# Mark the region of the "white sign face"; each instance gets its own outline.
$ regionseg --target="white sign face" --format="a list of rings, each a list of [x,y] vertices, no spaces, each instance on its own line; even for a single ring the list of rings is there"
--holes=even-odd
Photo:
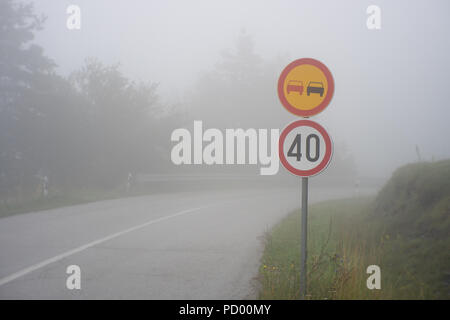
[[[315,175],[325,169],[331,160],[332,150],[332,143],[330,137],[323,127],[315,122],[308,120],[300,120],[292,123],[284,129],[280,137],[279,145],[279,149],[280,160],[286,169],[292,173],[299,176],[306,177]]]

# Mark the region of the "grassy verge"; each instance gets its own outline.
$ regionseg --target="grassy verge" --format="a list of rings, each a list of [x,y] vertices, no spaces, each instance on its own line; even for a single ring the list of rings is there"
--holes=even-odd
[[[406,236],[389,228],[385,220],[373,215],[375,203],[374,199],[366,198],[323,202],[312,206],[309,211],[308,236],[308,299],[432,299],[436,298],[449,299],[448,286],[445,279],[445,273],[450,264],[445,249],[449,245],[448,241],[444,243],[436,242],[429,238]],[[268,235],[260,269],[260,277],[262,284],[260,299],[300,299],[299,280],[300,242],[300,210],[291,214],[274,228]],[[373,264],[381,267],[381,290],[369,290],[366,286],[367,277],[366,268]]]
[[[50,190],[50,194],[48,198],[44,198],[40,196],[40,192],[36,192],[32,195],[16,197],[7,201],[0,198],[0,218],[16,214],[46,210],[98,201],[109,200],[128,197],[141,196],[155,194],[179,192],[196,192],[228,190],[240,188],[245,189],[265,188],[267,183],[263,185],[257,180],[244,183],[238,180],[217,180],[191,181],[187,180],[173,181],[169,180],[165,181],[160,181],[138,184],[133,187],[130,191],[126,192],[124,186],[120,186],[110,189],[89,187],[66,190]]]
[[[90,192],[77,191],[79,192],[73,192],[69,194],[53,194],[47,198],[39,197],[32,199],[23,200],[5,201],[0,204],[0,217],[4,217],[16,214],[46,210],[67,206],[91,202],[106,199],[110,199],[114,197],[114,195],[99,191],[88,193]]]
[[[46,210],[98,201],[115,199],[119,198],[137,196],[153,193],[153,191],[142,188],[128,193],[121,189],[113,189],[109,190],[103,189],[89,189],[83,189],[73,190],[69,192],[54,192],[47,198],[39,197],[23,200],[17,199],[13,201],[0,201],[0,218],[16,214]]]

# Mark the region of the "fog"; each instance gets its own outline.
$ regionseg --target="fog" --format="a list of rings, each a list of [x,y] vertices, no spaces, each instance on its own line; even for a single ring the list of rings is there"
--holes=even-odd
[[[335,94],[328,108],[313,119],[327,128],[335,144],[335,153],[343,149],[354,161],[357,177],[387,177],[400,165],[421,160],[431,161],[450,157],[450,145],[447,140],[450,134],[447,80],[450,71],[449,22],[447,18],[450,6],[447,1],[420,2],[400,1],[345,1],[125,1],[64,1],[40,0],[34,2],[35,12],[47,16],[43,30],[36,32],[34,42],[43,48],[43,53],[57,64],[56,73],[67,77],[84,66],[86,58],[94,57],[107,66],[118,63],[120,72],[132,81],[158,84],[156,91],[162,116],[183,114],[182,121],[175,121],[174,127],[183,126],[192,130],[193,120],[203,120],[205,127],[231,127],[281,128],[297,118],[283,108],[277,97],[276,86],[279,73],[292,60],[304,57],[312,57],[325,63],[332,72],[335,83]],[[255,90],[250,93],[230,91],[226,98],[200,91],[218,70],[222,70],[227,58],[234,55],[242,39],[253,44],[249,60],[256,65],[245,70],[245,81],[249,83],[262,81],[251,70],[264,70],[264,90]],[[366,9],[371,3],[381,7],[381,30],[369,30],[366,25],[367,16]],[[81,8],[81,30],[66,29],[67,7],[73,3]],[[157,136],[164,151],[161,157],[169,162],[171,127]],[[197,172],[207,173],[208,168],[197,168]],[[220,114],[226,114],[231,121],[224,121]]]
[[[362,0],[343,1],[133,0],[0,0],[0,299],[233,299],[312,299],[448,299],[449,271],[450,142],[448,76],[450,72],[450,1]],[[306,113],[327,103],[334,81],[334,94],[326,109],[295,126],[299,109],[289,101],[300,101]],[[366,12],[374,4],[380,11],[378,28],[371,28],[373,12]],[[289,64],[302,58],[309,63],[283,72]]]
[[[134,79],[160,82],[160,94],[169,102],[183,102],[183,97],[200,75],[214,66],[220,58],[221,52],[234,47],[237,36],[244,30],[253,37],[256,53],[266,60],[281,57],[281,66],[296,58],[313,57],[326,63],[333,74],[336,84],[335,95],[328,109],[317,118],[329,126],[335,140],[344,140],[356,157],[359,169],[377,174],[385,174],[401,164],[417,160],[415,145],[419,147],[425,157],[443,158],[450,156],[450,146],[446,140],[450,133],[448,100],[449,96],[446,87],[446,78],[450,70],[449,53],[449,22],[447,17],[450,7],[447,1],[433,1],[433,6],[425,2],[391,1],[376,1],[382,11],[382,28],[373,32],[366,27],[366,9],[371,1],[348,1],[344,3],[332,1],[174,1],[62,1],[36,0],[36,10],[48,16],[45,28],[35,39],[45,48],[45,52],[56,61],[62,73],[67,73],[80,66],[87,56],[95,56],[107,63],[120,62],[122,71]],[[66,15],[65,10],[69,4],[78,4],[82,11],[82,27],[80,31],[70,31],[65,28]],[[273,104],[273,115],[286,113],[280,104]]]

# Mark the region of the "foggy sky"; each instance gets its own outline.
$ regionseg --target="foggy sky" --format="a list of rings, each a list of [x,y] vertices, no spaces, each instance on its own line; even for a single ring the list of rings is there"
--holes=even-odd
[[[312,57],[325,63],[332,72],[335,82],[335,93],[330,105],[321,115],[312,118],[325,126],[335,141],[344,141],[357,160],[358,168],[362,175],[387,175],[401,164],[417,160],[415,145],[419,146],[423,157],[429,160],[450,157],[449,95],[448,76],[450,69],[449,23],[450,2],[444,1],[213,1],[73,0],[69,1],[34,0],[36,12],[45,14],[48,18],[43,31],[37,34],[36,42],[45,48],[45,53],[59,64],[59,73],[66,74],[82,65],[85,58],[91,56],[97,57],[104,63],[121,63],[121,70],[132,79],[159,82],[159,93],[164,101],[182,103],[185,92],[189,90],[200,74],[213,68],[223,50],[233,48],[237,37],[243,29],[254,38],[256,52],[266,61],[279,57],[287,64],[294,59]],[[82,12],[82,30],[70,32],[66,27],[66,7],[71,4],[80,5]],[[381,7],[382,29],[375,31],[366,28],[366,7],[372,3]],[[281,104],[273,105],[273,113],[287,113]],[[274,80],[273,95],[277,94]],[[297,118],[287,115],[293,121]]]

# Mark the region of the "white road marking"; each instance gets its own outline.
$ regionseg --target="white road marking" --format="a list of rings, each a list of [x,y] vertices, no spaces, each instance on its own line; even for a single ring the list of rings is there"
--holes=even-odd
[[[19,271],[8,276],[0,279],[0,286],[10,282],[21,277],[48,265],[54,263],[72,255],[80,252],[92,247],[110,240],[128,233],[145,227],[159,222],[192,212],[209,207],[207,206],[202,206],[181,211],[177,213],[167,216],[152,220],[116,233],[110,235],[78,247],[56,256],[45,260],[41,262]]]

